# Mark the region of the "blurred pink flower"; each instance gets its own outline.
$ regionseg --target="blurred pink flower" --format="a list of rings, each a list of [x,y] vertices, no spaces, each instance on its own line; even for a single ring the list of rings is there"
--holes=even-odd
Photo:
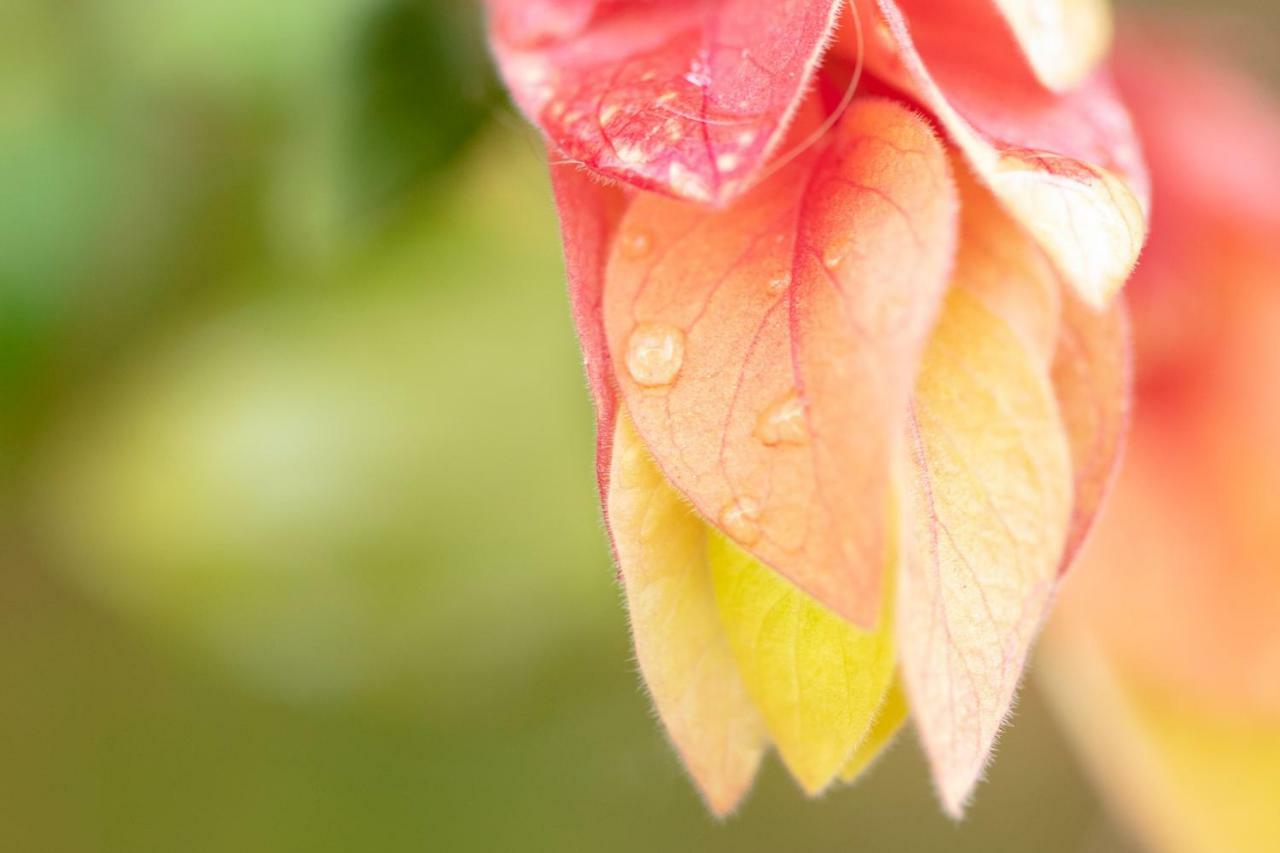
[[[1193,44],[1147,25],[1132,31],[1118,50],[1118,78],[1144,139],[1156,194],[1150,246],[1129,288],[1136,345],[1136,409],[1128,452],[1118,484],[1077,575],[1067,586],[1049,646],[1047,677],[1068,724],[1101,784],[1122,812],[1157,849],[1176,851],[1268,851],[1280,849],[1280,482],[1280,178],[1280,108],[1249,81]]]

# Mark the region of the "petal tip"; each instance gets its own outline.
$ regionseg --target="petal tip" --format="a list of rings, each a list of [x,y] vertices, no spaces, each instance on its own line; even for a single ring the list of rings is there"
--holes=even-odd
[[[745,800],[753,787],[755,777],[752,775],[736,784],[730,785],[716,785],[706,784],[694,776],[695,785],[707,808],[718,821],[726,821],[734,815]]]
[[[935,765],[934,770],[935,790],[944,813],[951,819],[958,822],[963,820],[971,803],[974,791],[983,776],[987,762],[988,751],[976,766],[971,766],[942,768]]]

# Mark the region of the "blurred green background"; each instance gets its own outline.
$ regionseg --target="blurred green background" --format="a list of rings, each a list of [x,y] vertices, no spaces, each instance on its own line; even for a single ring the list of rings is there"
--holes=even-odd
[[[1032,690],[1027,692],[968,821],[956,827],[938,814],[919,753],[909,734],[861,784],[809,803],[771,763],[743,812],[722,825],[708,818],[657,728],[636,677],[594,495],[591,419],[563,291],[559,247],[537,140],[503,101],[489,70],[475,9],[463,2],[389,0],[8,0],[0,33],[0,851],[847,850],[1124,851]],[[1273,8],[1267,0],[1240,1],[1233,33]]]

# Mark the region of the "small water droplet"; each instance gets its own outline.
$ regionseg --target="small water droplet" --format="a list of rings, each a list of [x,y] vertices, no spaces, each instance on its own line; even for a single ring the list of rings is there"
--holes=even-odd
[[[834,270],[839,267],[844,260],[847,254],[844,247],[840,247],[827,250],[823,256],[823,264],[829,270]]]
[[[760,539],[761,531],[759,525],[759,505],[751,498],[743,497],[730,502],[720,514],[720,525],[731,538],[744,545],[750,546]]]
[[[716,167],[718,171],[722,173],[731,172],[739,167],[742,161],[740,154],[733,152],[724,152],[716,155]]]
[[[646,231],[633,231],[622,236],[620,245],[623,256],[635,260],[642,258],[650,252],[653,241],[651,235]]]
[[[767,284],[768,292],[772,295],[779,296],[787,290],[790,284],[790,276],[786,274],[780,274],[770,279]]]
[[[762,412],[757,428],[757,435],[762,442],[770,446],[785,444],[806,444],[810,437],[803,402],[793,391]]]
[[[684,75],[684,79],[693,86],[703,89],[709,86],[711,79],[710,68],[704,51],[691,61],[689,71]]]
[[[640,324],[633,331],[628,341],[626,356],[627,371],[637,384],[647,387],[660,387],[673,383],[682,366],[684,355],[684,334],[677,328],[663,324]]]

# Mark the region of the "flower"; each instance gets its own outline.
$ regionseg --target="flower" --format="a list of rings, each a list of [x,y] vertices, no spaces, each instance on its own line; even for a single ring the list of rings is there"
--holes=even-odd
[[[1273,375],[1280,353],[1280,109],[1247,79],[1182,35],[1162,34],[1149,24],[1131,33],[1118,53],[1119,82],[1132,103],[1149,152],[1157,204],[1150,249],[1130,288],[1136,340],[1136,411],[1127,458],[1108,511],[1065,593],[1047,648],[1046,678],[1064,719],[1105,793],[1154,849],[1174,851],[1272,851],[1280,847],[1280,537],[1280,392]]]
[[[599,490],[626,594],[639,666],[667,732],[713,812],[730,812],[743,796],[769,743],[809,794],[858,775],[910,714],[916,722],[945,809],[958,816],[986,762],[1050,598],[1097,508],[1121,439],[1128,390],[1126,325],[1116,295],[1145,240],[1146,174],[1129,120],[1101,64],[1111,24],[1099,3],[1052,2],[1056,25],[1019,0],[779,0],[490,0],[491,44],[515,101],[548,138],[573,308],[597,410]]]

